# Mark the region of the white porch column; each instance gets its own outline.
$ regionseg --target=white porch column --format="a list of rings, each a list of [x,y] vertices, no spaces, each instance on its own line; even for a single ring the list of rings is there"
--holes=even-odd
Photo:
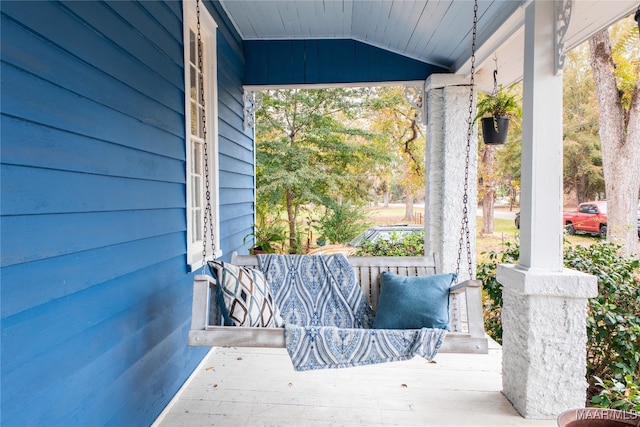
[[[463,199],[469,106],[469,81],[464,76],[445,74],[432,74],[425,83],[427,130],[426,162],[425,231],[425,252],[435,252],[440,258],[440,271],[447,272],[455,271],[458,254],[458,247],[463,209]],[[477,191],[477,136],[474,129],[471,145],[469,171],[468,204],[470,237],[472,252],[471,262],[475,271],[475,242]],[[466,249],[463,250],[459,280],[468,279]]]
[[[503,286],[503,393],[525,418],[554,418],[564,410],[585,406],[586,390],[586,331],[587,299],[597,294],[597,278],[563,268],[562,240],[562,77],[554,72],[556,10],[554,1],[531,1],[525,12],[524,83],[520,257],[519,264],[515,266],[498,266],[497,279]]]

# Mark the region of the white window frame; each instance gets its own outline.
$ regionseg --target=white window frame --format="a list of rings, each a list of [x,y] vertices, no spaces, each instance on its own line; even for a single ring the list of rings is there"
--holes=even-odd
[[[210,200],[213,216],[214,242],[211,242],[210,231],[207,231],[207,258],[211,260],[214,256],[213,244],[215,247],[215,258],[223,255],[220,249],[219,202],[218,122],[217,79],[217,55],[216,34],[217,24],[201,1],[200,8],[201,37],[203,44],[203,57],[205,100],[205,106],[209,168],[209,178]],[[193,159],[192,141],[194,137],[191,133],[191,114],[190,37],[190,29],[197,35],[196,1],[186,0],[183,3],[184,86],[185,90],[185,140],[186,162],[185,174],[186,182],[186,218],[187,262],[192,272],[203,265],[203,240],[194,236],[195,227],[202,227],[202,224],[194,224],[193,213],[192,165],[199,159]],[[203,215],[206,205],[205,185],[203,181],[200,197]],[[201,169],[204,175],[204,169],[202,164]],[[203,162],[203,156],[199,161]]]

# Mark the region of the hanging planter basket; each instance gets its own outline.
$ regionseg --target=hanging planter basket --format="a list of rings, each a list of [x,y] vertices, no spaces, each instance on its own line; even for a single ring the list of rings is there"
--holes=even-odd
[[[485,144],[494,145],[500,145],[506,143],[509,125],[509,117],[483,117],[481,121],[483,137]]]

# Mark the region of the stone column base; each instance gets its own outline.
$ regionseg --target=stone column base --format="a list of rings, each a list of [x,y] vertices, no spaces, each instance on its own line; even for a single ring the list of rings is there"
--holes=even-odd
[[[597,277],[566,269],[560,272],[525,270],[517,266],[499,265],[497,272],[497,281],[503,285],[503,306],[502,311],[503,333],[503,393],[524,418],[547,419],[555,418],[565,410],[585,406],[587,384],[586,379],[586,323],[588,298],[597,296]]]

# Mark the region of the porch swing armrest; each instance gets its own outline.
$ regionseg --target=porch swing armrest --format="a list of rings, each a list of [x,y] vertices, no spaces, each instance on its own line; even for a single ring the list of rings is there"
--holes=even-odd
[[[231,258],[231,264],[239,265],[244,267],[255,268],[259,267],[257,259],[257,256],[253,255],[239,255],[237,251],[233,251]]]
[[[467,280],[451,287],[449,292],[452,294],[456,294],[464,292],[466,301],[468,328],[468,333],[473,338],[485,338],[484,327],[482,297],[482,281],[478,280]]]
[[[193,287],[193,294],[192,315],[191,330],[205,330],[209,323],[210,299],[210,290],[215,290],[216,283],[213,277],[203,274],[194,276]]]
[[[466,291],[467,288],[481,288],[482,286],[482,281],[478,280],[467,280],[452,286],[449,289],[450,293],[455,294],[461,293]]]

